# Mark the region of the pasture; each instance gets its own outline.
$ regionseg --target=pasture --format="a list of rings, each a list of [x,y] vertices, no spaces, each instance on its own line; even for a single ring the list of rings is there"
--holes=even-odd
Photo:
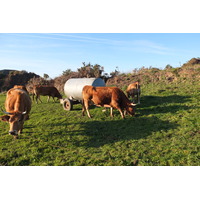
[[[93,118],[91,120],[86,116],[82,117],[80,104],[74,105],[73,111],[65,111],[60,103],[55,103],[51,100],[47,103],[47,97],[41,97],[43,103],[33,103],[29,121],[25,122],[24,130],[17,140],[8,134],[9,127],[7,123],[0,121],[0,165],[3,166],[137,166],[195,166],[200,165],[200,99],[200,86],[198,82],[189,82],[165,84],[161,83],[143,85],[141,88],[142,93],[141,98],[141,104],[137,106],[136,115],[135,117],[128,116],[123,120],[117,110],[114,110],[114,118],[109,117],[109,110],[102,112],[102,108],[91,108],[90,111]],[[0,94],[0,106],[4,108],[5,94]]]

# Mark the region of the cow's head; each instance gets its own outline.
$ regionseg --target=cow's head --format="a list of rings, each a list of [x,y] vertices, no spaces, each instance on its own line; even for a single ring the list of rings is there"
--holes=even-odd
[[[20,133],[23,127],[24,119],[24,115],[26,114],[26,110],[25,112],[4,112],[6,115],[1,116],[0,119],[1,120],[9,123],[10,125],[9,134],[15,136],[19,134],[17,133]]]
[[[135,114],[135,110],[136,104],[132,103],[130,103],[127,107],[126,109],[129,115],[130,114],[132,116],[136,115]]]
[[[57,100],[58,100],[62,99],[62,95],[58,93],[58,94],[55,95],[56,98],[57,96]]]

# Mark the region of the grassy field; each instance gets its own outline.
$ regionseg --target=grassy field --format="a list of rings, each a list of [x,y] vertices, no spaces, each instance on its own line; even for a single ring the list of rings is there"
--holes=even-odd
[[[199,83],[187,82],[189,83],[171,84],[151,84],[142,86],[142,92],[141,103],[137,108],[136,117],[128,116],[123,120],[117,110],[114,111],[115,117],[112,119],[109,115],[109,111],[104,113],[101,108],[92,108],[91,113],[94,118],[90,119],[86,116],[82,117],[81,112],[81,105],[74,105],[74,111],[65,111],[59,103],[46,102],[47,97],[42,97],[43,103],[37,104],[33,103],[30,120],[26,121],[23,134],[16,141],[8,133],[9,127],[7,123],[0,121],[0,165],[5,166],[20,166],[24,165],[39,166],[120,166],[132,166],[136,165],[143,166],[195,166],[200,165],[200,99],[200,87]],[[4,108],[5,94],[0,94],[0,106]]]

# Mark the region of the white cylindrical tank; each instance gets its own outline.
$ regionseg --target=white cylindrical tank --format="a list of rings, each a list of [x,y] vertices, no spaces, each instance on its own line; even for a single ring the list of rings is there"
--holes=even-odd
[[[105,86],[105,81],[100,78],[72,78],[67,81],[66,82],[64,86],[64,92],[67,97],[68,98],[72,100],[82,100],[82,90],[85,85],[89,85],[97,87]]]

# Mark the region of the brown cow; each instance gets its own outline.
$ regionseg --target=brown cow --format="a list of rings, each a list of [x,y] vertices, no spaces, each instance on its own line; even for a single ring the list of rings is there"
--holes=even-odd
[[[33,102],[34,100],[34,95],[36,95],[36,103],[38,103],[38,98],[42,104],[41,98],[40,100],[40,95],[47,96],[48,96],[47,102],[49,102],[50,97],[52,97],[55,103],[54,97],[57,97],[58,99],[62,99],[62,97],[58,90],[54,87],[52,86],[39,86],[37,85],[33,87]]]
[[[128,86],[126,91],[128,98],[132,97],[132,98],[135,103],[135,94],[137,97],[137,103],[140,104],[140,96],[141,92],[139,82],[137,81],[133,83]]]
[[[6,115],[1,116],[0,118],[2,121],[6,121],[9,122],[10,125],[9,134],[14,136],[16,139],[18,136],[18,134],[22,133],[24,121],[29,119],[29,115],[31,108],[31,100],[29,96],[26,91],[23,90],[18,88],[11,88],[7,93],[7,95],[5,103],[5,107],[6,111],[3,111]]]
[[[116,87],[98,87],[88,86],[84,86],[83,90],[82,91],[83,101],[82,114],[84,115],[86,109],[89,118],[91,118],[91,116],[88,109],[89,109],[89,104],[91,100],[96,106],[106,107],[110,107],[111,108],[111,112],[110,114],[112,118],[113,116],[113,108],[114,108],[118,109],[122,117],[123,118],[124,118],[124,114],[123,111],[126,110],[129,114],[133,116],[135,113],[135,105],[137,104],[133,104],[126,96],[122,90]]]

